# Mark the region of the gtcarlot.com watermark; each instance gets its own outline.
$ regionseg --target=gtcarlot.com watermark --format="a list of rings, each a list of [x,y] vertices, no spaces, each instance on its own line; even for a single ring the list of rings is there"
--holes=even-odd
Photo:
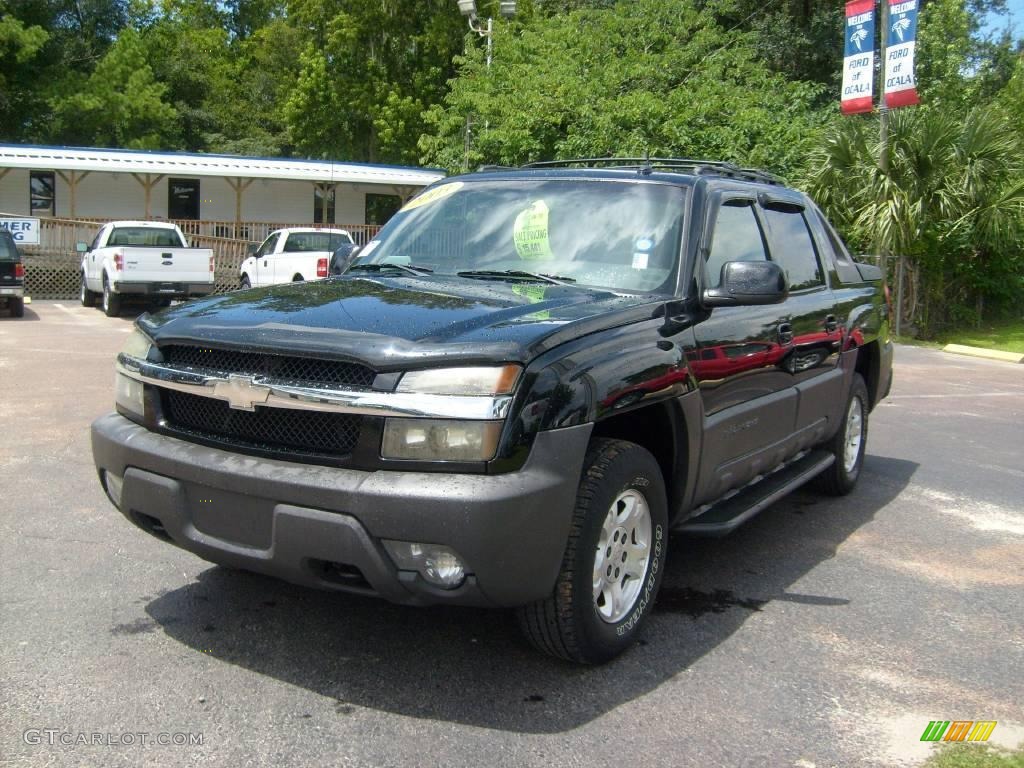
[[[162,747],[202,746],[204,733],[198,732],[92,732],[47,728],[31,728],[23,731],[22,737],[25,744],[30,746],[69,747],[103,746],[149,747],[153,746]]]

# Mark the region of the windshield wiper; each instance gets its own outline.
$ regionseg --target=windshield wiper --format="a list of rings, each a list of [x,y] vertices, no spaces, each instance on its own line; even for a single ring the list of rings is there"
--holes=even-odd
[[[456,272],[457,276],[472,278],[505,278],[520,279],[524,278],[536,281],[559,285],[577,282],[574,278],[561,276],[549,275],[518,270],[472,270]]]
[[[384,269],[394,269],[406,272],[409,274],[418,275],[434,272],[431,268],[409,264],[389,263],[367,263],[365,264],[356,264],[352,265],[348,268],[347,272],[358,270],[362,270],[378,272]]]

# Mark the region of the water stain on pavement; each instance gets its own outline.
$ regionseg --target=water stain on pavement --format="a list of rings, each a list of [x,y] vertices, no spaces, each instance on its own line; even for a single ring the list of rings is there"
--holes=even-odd
[[[730,608],[739,607],[757,613],[769,601],[737,597],[732,591],[721,589],[710,592],[703,592],[690,588],[675,588],[663,586],[658,595],[655,608],[660,611],[685,614],[695,619],[708,613],[723,613]]]

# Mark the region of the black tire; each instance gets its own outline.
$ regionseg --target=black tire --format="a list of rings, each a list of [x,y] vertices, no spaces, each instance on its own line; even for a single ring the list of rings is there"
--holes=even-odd
[[[243,275],[240,282],[240,289],[244,290],[251,288],[251,284],[248,275]]]
[[[83,307],[90,307],[94,306],[96,296],[95,292],[88,289],[86,279],[85,273],[81,272],[80,291],[80,302]]]
[[[304,279],[302,275],[298,274],[297,274],[293,276],[292,282],[304,282]]]
[[[868,416],[869,400],[866,386],[860,374],[854,373],[849,396],[845,404],[840,425],[836,433],[823,447],[835,455],[835,460],[830,467],[816,477],[813,484],[816,490],[829,495],[840,496],[850,493],[856,485],[862,469],[868,433]],[[859,410],[860,437],[855,452],[855,458],[848,465],[847,457],[853,458],[854,453],[847,454],[847,445],[851,435],[851,422]]]
[[[7,300],[9,301],[8,305],[11,317],[16,318],[21,318],[24,314],[24,300],[21,296]]]
[[[112,291],[107,276],[103,275],[102,309],[107,317],[115,317],[119,316],[121,308],[121,297]]]
[[[543,652],[575,662],[597,664],[613,659],[634,643],[653,607],[662,578],[667,548],[667,504],[663,479],[657,462],[647,450],[631,442],[599,438],[592,441],[586,456],[566,549],[559,575],[550,597],[518,609],[517,616],[524,634],[535,647]],[[607,619],[598,612],[609,609],[608,603],[600,604],[605,595],[594,596],[595,568],[606,520],[624,494],[642,497],[649,511],[650,525],[646,565],[641,578],[617,583],[639,584],[639,591],[626,603],[620,619],[616,620],[614,610]],[[608,545],[601,556],[611,566],[620,563],[612,538],[606,538]],[[635,541],[636,531],[634,527],[628,536]]]

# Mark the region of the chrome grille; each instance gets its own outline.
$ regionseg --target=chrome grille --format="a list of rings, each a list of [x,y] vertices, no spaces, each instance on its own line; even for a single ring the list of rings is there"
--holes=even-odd
[[[168,365],[207,374],[222,373],[234,373],[261,376],[273,381],[302,386],[322,388],[370,389],[375,377],[374,370],[360,364],[320,359],[252,352],[244,352],[183,345],[170,345],[159,348]]]

